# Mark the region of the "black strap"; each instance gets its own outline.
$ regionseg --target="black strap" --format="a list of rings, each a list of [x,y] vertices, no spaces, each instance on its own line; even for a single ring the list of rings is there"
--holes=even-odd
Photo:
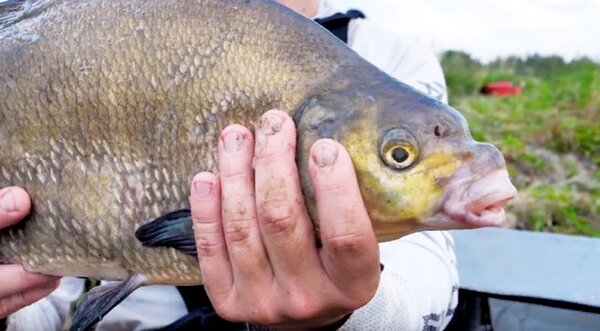
[[[316,22],[321,25],[345,43],[349,42],[348,41],[348,27],[351,20],[366,17],[362,12],[358,10],[353,9],[345,13],[337,13],[331,16],[323,18],[315,19],[315,23]]]
[[[185,304],[188,309],[189,313],[173,323],[159,330],[162,331],[175,331],[196,330],[245,331],[249,329],[246,323],[231,323],[221,318],[216,312],[209,299],[203,286],[191,286],[187,287],[177,287]]]
[[[190,312],[196,308],[205,306],[210,304],[210,301],[206,292],[203,285],[198,286],[183,286],[177,288],[179,291],[185,304]]]

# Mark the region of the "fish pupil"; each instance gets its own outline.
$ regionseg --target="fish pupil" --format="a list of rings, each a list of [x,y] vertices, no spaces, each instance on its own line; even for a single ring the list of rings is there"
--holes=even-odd
[[[409,157],[409,155],[405,148],[400,147],[398,147],[394,149],[392,153],[392,157],[396,163],[402,163],[405,162]]]

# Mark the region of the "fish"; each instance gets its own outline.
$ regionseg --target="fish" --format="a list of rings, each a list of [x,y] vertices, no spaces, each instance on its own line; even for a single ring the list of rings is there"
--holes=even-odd
[[[354,164],[360,190],[378,239],[385,242],[416,231],[472,228],[502,224],[505,204],[516,195],[500,151],[492,145],[473,141],[465,119],[457,110],[420,92],[380,71],[314,22],[271,0],[40,0],[34,1],[8,0],[0,6],[0,187],[18,185],[31,195],[33,210],[26,220],[0,232],[0,263],[21,263],[29,272],[122,281],[94,288],[76,311],[73,325],[78,331],[90,327],[137,287],[154,284],[191,285],[201,284],[187,196],[191,179],[200,171],[218,172],[216,147],[221,130],[234,122],[251,128],[268,109],[282,109],[292,116],[297,126],[297,162],[302,186],[317,234],[318,224],[308,172],[309,149],[316,140],[330,137],[346,147]]]

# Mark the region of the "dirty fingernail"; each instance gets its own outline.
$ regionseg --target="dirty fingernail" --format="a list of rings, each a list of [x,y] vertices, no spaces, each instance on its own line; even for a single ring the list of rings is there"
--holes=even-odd
[[[207,197],[212,191],[213,187],[213,184],[208,182],[198,181],[194,183],[194,189],[197,196],[201,198]]]
[[[2,195],[0,205],[3,211],[7,213],[11,213],[17,211],[17,208],[14,194],[9,190]]]
[[[315,147],[313,153],[313,159],[316,165],[321,168],[332,166],[336,162],[338,154],[338,147],[329,142],[319,142]]]
[[[260,130],[262,134],[269,135],[273,135],[277,133],[281,130],[283,123],[283,118],[277,114],[271,112],[262,116],[259,125]]]
[[[225,151],[230,152],[240,151],[243,145],[244,139],[243,135],[237,132],[231,132],[227,134],[226,134],[224,138],[223,139]]]

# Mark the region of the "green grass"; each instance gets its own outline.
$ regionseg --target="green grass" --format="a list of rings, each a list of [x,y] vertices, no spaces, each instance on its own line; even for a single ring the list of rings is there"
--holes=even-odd
[[[448,52],[443,55],[442,64],[447,77],[450,94],[450,103],[467,117],[473,135],[477,140],[490,142],[498,146],[504,153],[512,179],[520,192],[519,196],[509,208],[516,226],[538,231],[556,232],[600,237],[600,65],[587,59],[580,59],[566,64],[561,58],[532,56],[526,59],[510,58],[483,65],[463,53]],[[514,97],[488,97],[477,94],[483,84],[496,80],[509,80],[523,87],[523,95]]]

